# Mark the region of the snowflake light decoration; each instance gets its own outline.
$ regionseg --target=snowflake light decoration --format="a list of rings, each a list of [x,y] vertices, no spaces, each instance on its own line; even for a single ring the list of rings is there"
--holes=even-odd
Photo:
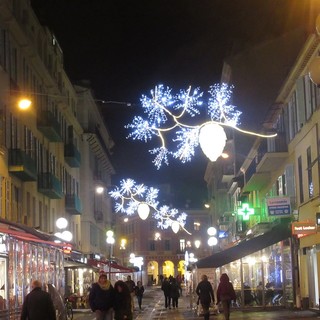
[[[159,207],[159,203],[157,200],[159,190],[152,187],[148,187],[143,184],[138,184],[132,179],[124,179],[120,181],[120,186],[109,192],[109,195],[116,200],[115,211],[118,212],[124,213],[130,216],[138,212],[139,205],[143,204],[147,204],[151,210],[153,218],[157,220],[157,228],[166,229],[173,226],[178,223],[180,228],[187,232],[188,234],[192,234],[187,230],[185,229],[185,225],[187,214],[183,212],[179,214],[179,210],[165,205]]]
[[[139,116],[135,116],[132,122],[124,127],[128,129],[132,129],[127,138],[147,142],[154,137],[158,137],[162,145],[148,151],[155,156],[153,163],[159,169],[163,163],[168,164],[168,155],[178,159],[183,163],[191,161],[191,159],[195,154],[195,148],[200,145],[203,151],[211,161],[215,161],[222,153],[226,142],[226,137],[223,127],[229,127],[242,133],[267,138],[275,137],[277,134],[266,135],[240,129],[237,125],[239,125],[239,119],[241,112],[236,110],[236,107],[230,103],[233,87],[223,83],[210,86],[209,97],[206,107],[209,120],[198,125],[194,125],[184,122],[187,117],[192,118],[200,114],[201,107],[204,108],[203,97],[203,93],[197,88],[192,91],[190,86],[187,90],[180,90],[177,94],[173,95],[171,89],[162,85],[156,86],[154,90],[151,90],[151,97],[144,95],[140,99],[143,110],[147,115],[147,120]],[[176,137],[171,140],[177,143],[177,151],[172,151],[167,148],[165,137],[170,131],[174,131]]]

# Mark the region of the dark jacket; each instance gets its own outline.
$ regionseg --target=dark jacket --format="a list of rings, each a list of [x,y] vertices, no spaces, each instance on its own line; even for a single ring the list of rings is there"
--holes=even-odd
[[[170,285],[170,297],[173,298],[179,298],[180,296],[179,292],[180,290],[179,285],[175,279],[174,279]]]
[[[132,316],[131,296],[129,292],[117,292],[117,290],[115,294],[114,307],[114,312],[115,310],[114,319],[117,320],[123,320],[125,315],[127,320],[132,320],[133,314]]]
[[[141,287],[137,286],[135,288],[135,295],[137,296],[141,296],[142,298],[144,291],[144,286],[139,286]]]
[[[37,287],[32,290],[26,297],[23,304],[22,309],[20,320],[56,320],[56,314],[54,306],[51,298],[49,294],[41,289],[42,288]]]
[[[169,281],[166,279],[165,279],[162,284],[161,289],[164,293],[164,295],[168,296],[170,293],[170,289],[171,289]]]
[[[103,290],[98,283],[94,283],[90,291],[89,298],[89,302],[91,310],[94,312],[97,310],[106,311],[113,307],[114,299],[114,294],[115,294],[113,286],[110,284],[109,288],[107,290]]]
[[[200,303],[203,305],[210,305],[212,299],[213,304],[214,302],[214,296],[213,289],[211,283],[207,280],[202,280],[204,281],[200,281],[196,289],[196,293],[199,297]]]
[[[227,274],[223,273],[220,278],[220,282],[217,291],[217,302],[228,300],[236,300],[236,296],[235,291],[232,284],[229,280],[229,278]]]

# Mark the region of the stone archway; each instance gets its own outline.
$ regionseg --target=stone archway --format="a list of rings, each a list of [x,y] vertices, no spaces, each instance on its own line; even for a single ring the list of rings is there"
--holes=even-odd
[[[163,270],[162,272],[163,276],[169,278],[170,276],[174,276],[175,274],[174,263],[172,261],[168,260],[164,261],[164,262],[162,266],[162,270]]]
[[[147,285],[154,285],[159,281],[158,278],[158,272],[159,266],[157,261],[151,260],[153,261],[149,261],[147,267],[147,274],[148,276]]]

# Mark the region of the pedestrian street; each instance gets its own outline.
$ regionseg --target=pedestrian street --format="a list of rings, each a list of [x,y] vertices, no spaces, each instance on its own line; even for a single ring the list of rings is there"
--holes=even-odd
[[[147,287],[142,302],[142,310],[135,309],[133,320],[162,320],[166,319],[173,320],[180,320],[184,319],[191,320],[202,320],[203,316],[198,316],[194,310],[195,304],[193,300],[183,292],[183,296],[179,298],[179,304],[177,309],[166,309],[164,306],[164,296],[162,290],[158,287]],[[308,310],[302,311],[287,310],[281,309],[267,311],[261,310],[255,310],[251,308],[247,310],[239,310],[233,309],[231,313],[231,320],[293,320],[301,319],[302,320],[309,319],[320,319],[320,313]],[[94,314],[89,310],[76,310],[74,317],[75,320],[81,319],[82,320],[95,320]],[[210,320],[224,320],[223,314],[210,314]]]

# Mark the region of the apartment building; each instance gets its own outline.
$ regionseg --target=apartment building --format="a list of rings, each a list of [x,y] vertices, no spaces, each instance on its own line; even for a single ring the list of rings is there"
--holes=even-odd
[[[46,27],[40,24],[30,5],[30,1],[24,0],[13,1],[0,0],[0,193],[1,241],[3,245],[0,252],[1,272],[0,280],[1,294],[7,302],[6,308],[13,314],[18,311],[32,279],[37,278],[46,283],[53,283],[63,295],[65,285],[64,260],[68,257],[72,280],[66,280],[77,284],[77,289],[80,293],[83,280],[79,278],[79,271],[70,261],[78,260],[84,262],[89,255],[96,253],[106,256],[105,233],[106,226],[111,225],[112,213],[110,199],[105,191],[98,195],[95,186],[108,186],[114,170],[108,157],[113,142],[99,112],[99,107],[88,85],[73,85],[65,72],[63,62],[63,51],[53,33]],[[56,220],[63,216],[68,222],[67,230],[73,234],[72,240],[66,241],[73,249],[67,254],[63,254],[63,246],[53,244],[54,235],[57,231]],[[31,102],[30,108],[22,110],[17,106],[21,98],[28,98]],[[33,239],[26,230],[37,230],[39,238]],[[18,233],[6,231],[13,228],[13,222]],[[59,260],[53,250],[59,251]]]
[[[282,62],[281,46],[271,52],[264,50],[262,54],[278,55],[273,67],[278,68],[277,61],[287,68],[287,72],[281,73],[280,67],[278,76],[271,79],[266,75],[270,82],[270,88],[274,86],[274,78],[277,85],[268,99],[264,102],[264,94],[260,95],[261,103],[269,103],[260,131],[267,133],[277,133],[277,137],[271,139],[255,138],[247,156],[238,155],[242,160],[233,177],[224,184],[228,207],[214,213],[223,220],[227,216],[227,228],[232,231],[229,236],[229,248],[198,262],[198,268],[215,267],[214,282],[222,272],[228,272],[237,290],[239,306],[270,307],[277,305],[288,307],[319,308],[319,284],[318,255],[319,237],[317,231],[316,219],[319,208],[319,139],[318,135],[319,117],[319,87],[310,78],[310,67],[316,65],[319,49],[319,36],[316,31],[315,17],[313,17],[313,29],[298,30],[293,32],[290,39],[295,39],[295,45],[287,46],[290,50],[285,52],[286,63]],[[229,80],[236,80],[232,77],[237,70],[250,69],[250,62],[254,65],[253,55],[248,52],[247,63],[240,64],[240,55],[225,66],[225,75],[229,75]],[[217,172],[208,171],[207,181],[217,186],[217,179],[222,182],[221,176],[226,178],[230,173],[222,166],[222,159],[214,165]],[[237,157],[237,140],[235,139],[234,157]],[[244,91],[248,83],[242,80],[241,85]],[[217,195],[222,189],[217,187],[212,195]],[[289,34],[282,37],[282,46],[285,39]],[[258,49],[250,53],[255,55]],[[248,102],[252,102],[248,96]]]

